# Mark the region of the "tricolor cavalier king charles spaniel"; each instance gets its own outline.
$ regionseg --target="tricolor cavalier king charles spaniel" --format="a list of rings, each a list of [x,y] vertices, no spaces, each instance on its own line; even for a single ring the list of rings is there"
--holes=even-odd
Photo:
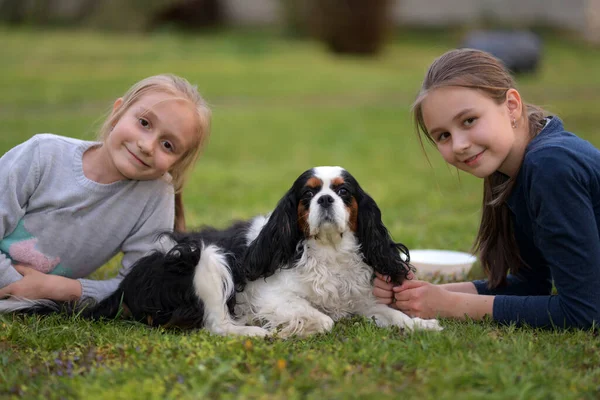
[[[441,330],[438,320],[411,318],[402,312],[377,302],[372,292],[374,271],[390,276],[397,283],[401,283],[411,270],[408,251],[404,245],[394,242],[382,222],[380,210],[372,198],[364,192],[351,174],[339,167],[316,167],[301,174],[271,214],[236,223],[225,230],[206,228],[196,232],[176,232],[168,235],[168,250],[150,253],[136,262],[115,293],[96,305],[80,310],[80,315],[90,318],[115,317],[123,309],[134,318],[154,326],[175,326],[185,328],[205,328],[216,334],[265,336],[276,332],[279,337],[303,336],[330,331],[337,320],[355,314],[371,318],[380,326],[396,326],[410,330],[418,329]],[[45,300],[27,311],[40,312],[60,309],[63,305]],[[15,311],[4,307],[3,312]]]

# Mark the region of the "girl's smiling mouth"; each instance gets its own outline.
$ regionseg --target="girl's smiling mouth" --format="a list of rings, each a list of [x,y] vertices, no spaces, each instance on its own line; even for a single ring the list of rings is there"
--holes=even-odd
[[[131,151],[126,147],[127,151],[131,154],[131,156],[135,159],[142,165],[146,167],[150,167],[151,166],[147,164],[138,157]]]
[[[468,166],[472,166],[476,164],[481,158],[485,150],[484,150],[479,153],[467,159],[463,160],[464,163]]]

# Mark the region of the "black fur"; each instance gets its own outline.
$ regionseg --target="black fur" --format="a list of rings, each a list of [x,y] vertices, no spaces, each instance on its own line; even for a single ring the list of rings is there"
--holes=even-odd
[[[313,168],[299,176],[292,186],[278,203],[260,234],[250,246],[247,252],[245,260],[246,276],[251,280],[271,276],[279,269],[283,267],[293,267],[294,263],[302,254],[302,247],[297,245],[304,238],[298,224],[298,204],[302,188],[306,182],[313,174]]]
[[[410,265],[410,256],[407,247],[400,243],[394,242],[389,232],[383,223],[380,210],[376,203],[360,186],[353,176],[344,171],[344,180],[350,183],[350,187],[355,187],[354,197],[358,203],[359,212],[358,213],[357,235],[361,248],[365,263],[373,267],[376,272],[390,277],[392,282],[400,285],[413,269]],[[403,261],[401,254],[405,255]]]
[[[210,227],[194,232],[176,232],[172,234],[165,234],[177,242],[176,246],[165,254],[158,251],[153,252],[137,261],[120,285],[118,290],[95,307],[83,312],[81,316],[96,319],[103,317],[113,318],[118,315],[122,303],[126,305],[126,312],[136,320],[147,323],[152,326],[175,326],[183,328],[202,328],[204,312],[203,306],[193,291],[192,281],[196,267],[200,259],[202,244],[206,245],[213,244],[228,251],[225,255],[237,290],[242,290],[247,281],[242,264],[247,247],[245,236],[250,222],[244,221],[235,223],[226,229],[220,230]],[[231,296],[227,304],[231,314],[235,305],[235,296]]]

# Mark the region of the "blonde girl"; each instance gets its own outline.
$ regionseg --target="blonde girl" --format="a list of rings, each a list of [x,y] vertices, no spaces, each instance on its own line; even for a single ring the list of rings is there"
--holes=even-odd
[[[38,134],[7,152],[0,160],[0,181],[5,185],[0,193],[0,298],[49,299],[62,301],[91,298],[99,301],[114,291],[133,263],[154,247],[157,232],[173,229],[175,213],[174,194],[180,191],[209,134],[211,112],[194,86],[184,79],[173,75],[159,75],[144,79],[131,87],[124,96],[115,101],[111,113],[100,130],[98,142],[84,141],[50,134]],[[92,280],[85,278],[119,252],[123,252],[122,267],[116,279]],[[14,302],[0,301],[0,311],[7,307],[14,307]]]
[[[481,223],[474,247],[488,275],[488,280],[436,285],[414,279],[394,288],[382,275],[376,279],[374,292],[381,302],[397,308],[413,317],[432,318],[439,316],[462,319],[466,316],[478,320],[488,315],[500,323],[546,327],[571,327],[588,328],[600,321],[600,152],[592,145],[564,129],[562,121],[557,116],[546,116],[540,108],[524,103],[510,75],[499,60],[485,52],[469,49],[451,50],[435,60],[428,71],[413,109],[417,131],[434,145],[446,162],[466,172],[483,179],[483,206]],[[553,282],[558,292],[553,293]]]

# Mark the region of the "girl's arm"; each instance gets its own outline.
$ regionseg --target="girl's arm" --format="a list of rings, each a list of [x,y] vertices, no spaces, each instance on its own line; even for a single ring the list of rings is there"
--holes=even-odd
[[[81,298],[82,289],[81,285],[77,280],[55,275],[48,275],[31,268],[17,264],[14,267],[18,273],[22,275],[23,278],[0,289],[0,299],[10,296],[15,296],[30,299],[50,299],[58,301],[72,301]]]
[[[0,158],[0,181],[3,186],[0,190],[0,289],[22,279],[22,275],[14,268],[11,259],[7,256],[10,244],[5,242],[4,238],[16,229],[19,222],[25,215],[29,199],[38,185],[40,172],[38,155],[39,151],[38,138],[35,136],[29,140],[11,149]]]
[[[451,292],[459,293],[474,294],[479,294],[473,282],[457,282],[455,283],[440,284],[439,286],[444,289]]]
[[[412,280],[406,280],[402,285],[393,288],[395,302],[393,306],[410,316],[424,318],[435,318],[440,317],[462,319],[467,317],[477,320],[483,319],[487,315],[492,315],[494,300],[494,296],[479,295],[475,293],[473,284],[468,282],[455,284],[450,284],[452,289],[468,290],[468,292],[446,290],[442,285],[435,285],[424,281]]]
[[[377,298],[378,302],[384,304],[393,305],[394,301],[394,294],[399,291],[392,283],[388,283],[390,279],[376,272],[376,276],[373,283],[374,287],[373,293]],[[478,294],[476,287],[472,282],[458,282],[456,283],[440,284],[438,287],[448,292],[459,293],[474,295]],[[419,284],[410,284],[411,287],[419,287],[426,284],[426,282],[411,279],[406,282],[419,282]]]
[[[132,230],[132,234],[123,242],[121,249],[123,253],[122,266],[116,278],[105,280],[77,279],[82,288],[81,297],[86,298],[90,297],[99,301],[116,291],[120,283],[135,262],[149,252],[159,248],[158,235],[166,231],[172,231],[174,222],[174,199],[173,190],[170,185],[159,185],[155,196],[145,205],[145,209],[140,219]]]

